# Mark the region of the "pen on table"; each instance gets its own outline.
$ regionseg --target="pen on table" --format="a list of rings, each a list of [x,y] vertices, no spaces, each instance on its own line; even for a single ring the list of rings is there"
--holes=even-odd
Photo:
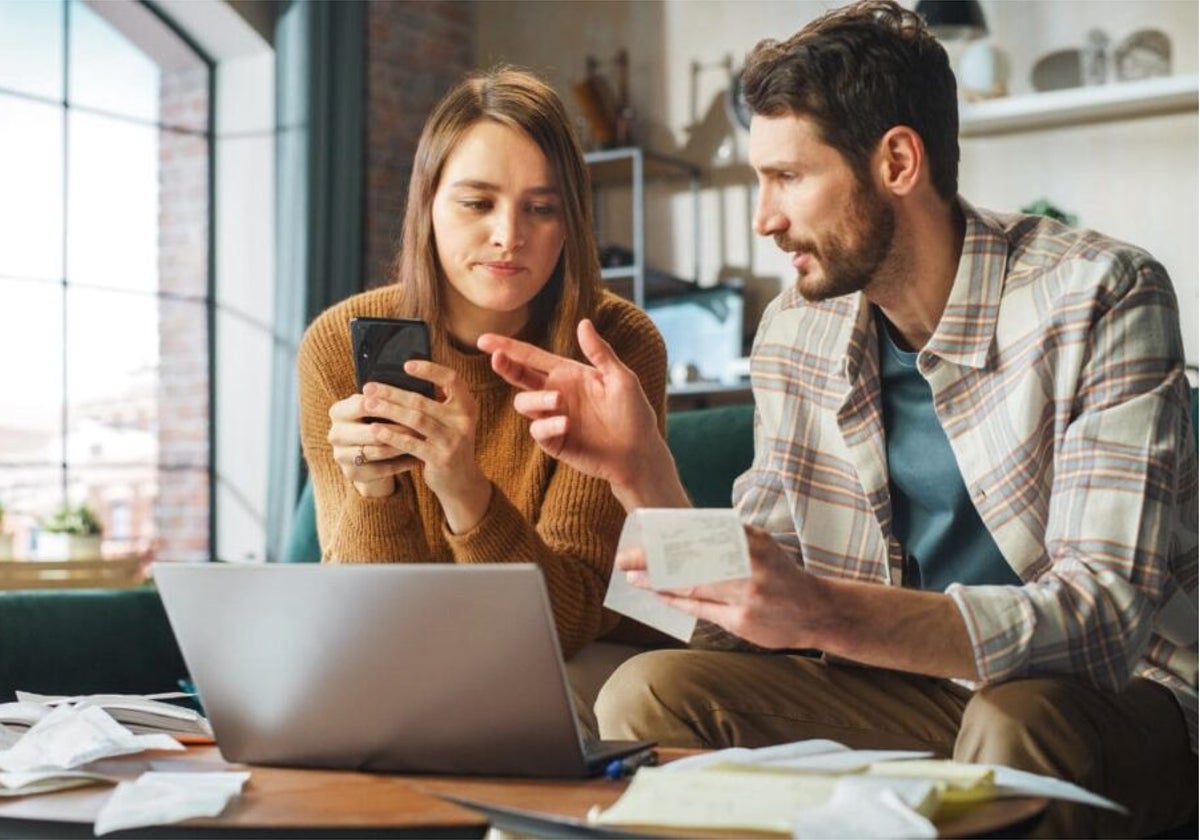
[[[609,779],[618,780],[633,774],[639,767],[656,765],[658,761],[658,755],[654,749],[649,748],[634,753],[623,758],[611,760],[606,766],[605,774]]]

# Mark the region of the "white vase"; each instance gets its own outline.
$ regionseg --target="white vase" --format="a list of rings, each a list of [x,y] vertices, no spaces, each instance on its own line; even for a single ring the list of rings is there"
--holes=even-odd
[[[40,532],[37,539],[36,550],[37,558],[41,560],[95,560],[101,558],[101,537],[97,535],[81,535],[61,533]]]
[[[959,61],[958,79],[964,96],[968,101],[994,98],[1007,95],[1008,82],[1011,75],[1011,65],[1008,55],[1000,48],[988,40],[981,40],[972,43],[963,53]]]

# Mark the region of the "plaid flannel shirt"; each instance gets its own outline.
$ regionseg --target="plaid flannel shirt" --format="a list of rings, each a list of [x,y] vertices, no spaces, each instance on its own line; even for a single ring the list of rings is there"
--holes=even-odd
[[[934,405],[974,503],[1006,561],[1024,582],[1022,586],[951,586],[947,589],[965,620],[980,678],[972,687],[1020,677],[1068,674],[1100,687],[1119,690],[1133,674],[1162,683],[1178,698],[1196,748],[1197,696],[1197,460],[1189,421],[1190,399],[1174,292],[1164,268],[1139,249],[1040,217],[1001,216],[977,210],[960,199],[966,222],[963,252],[947,305],[934,335],[918,355],[918,368],[931,386]],[[754,465],[736,482],[733,501],[744,522],[767,531],[815,574],[893,585],[902,585],[903,550],[892,533],[876,332],[870,306],[860,294],[810,305],[792,287],[773,301],[760,326],[752,355],[752,381],[756,404]]]

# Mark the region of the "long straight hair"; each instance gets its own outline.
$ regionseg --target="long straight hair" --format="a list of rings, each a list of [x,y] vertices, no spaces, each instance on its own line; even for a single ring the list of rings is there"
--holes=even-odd
[[[559,96],[533,73],[507,67],[468,76],[439,102],[425,124],[415,156],[403,228],[401,248],[396,260],[396,282],[401,286],[404,313],[443,327],[430,331],[436,357],[447,341],[444,277],[437,256],[432,223],[432,205],[446,161],[466,131],[479,122],[487,119],[521,132],[539,147],[550,164],[561,197],[565,236],[562,253],[547,283],[531,302],[528,339],[557,354],[581,359],[574,329],[581,318],[593,316],[602,290],[598,254],[593,232],[590,178],[581,149]]]

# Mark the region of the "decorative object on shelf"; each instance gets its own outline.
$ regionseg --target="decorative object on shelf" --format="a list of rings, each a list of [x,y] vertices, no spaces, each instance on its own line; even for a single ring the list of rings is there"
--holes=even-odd
[[[102,525],[90,507],[84,503],[74,507],[66,503],[40,525],[36,546],[37,558],[46,560],[100,559],[101,553]]]
[[[1046,54],[1036,62],[1031,71],[1031,85],[1037,91],[1050,91],[1077,87],[1081,86],[1083,77],[1081,53],[1079,49],[1063,49]]]
[[[1009,55],[998,45],[987,39],[988,29],[981,5],[977,0],[920,0],[914,10],[922,16],[935,36],[944,41],[970,41],[959,57],[956,73],[963,98],[970,102],[1007,96],[1011,70]]]
[[[1080,72],[1082,84],[1090,86],[1099,85],[1108,82],[1108,48],[1110,40],[1106,32],[1100,29],[1093,29],[1088,32],[1086,41],[1080,56]]]
[[[610,148],[628,145],[631,141],[633,112],[628,97],[628,52],[624,49],[620,49],[614,60],[618,76],[617,92],[615,93],[607,77],[599,72],[599,61],[593,56],[586,56],[586,74],[584,79],[571,85],[574,95],[583,112],[591,137],[593,146],[597,148]]]
[[[988,39],[983,39],[974,42],[965,49],[959,61],[958,79],[964,96],[968,101],[976,101],[1006,96],[1008,92],[1008,82],[1011,76],[1011,63],[1007,53]]]
[[[1077,216],[1065,212],[1053,204],[1046,198],[1040,198],[1029,205],[1021,208],[1022,213],[1045,216],[1074,227],[1077,223]]]
[[[1145,29],[1133,33],[1118,44],[1114,50],[1116,77],[1121,80],[1132,80],[1171,75],[1171,46],[1169,37],[1161,30]]]
[[[968,40],[983,37],[988,31],[981,5],[977,0],[920,0],[915,7],[916,13],[922,16],[935,36],[942,40]]]

